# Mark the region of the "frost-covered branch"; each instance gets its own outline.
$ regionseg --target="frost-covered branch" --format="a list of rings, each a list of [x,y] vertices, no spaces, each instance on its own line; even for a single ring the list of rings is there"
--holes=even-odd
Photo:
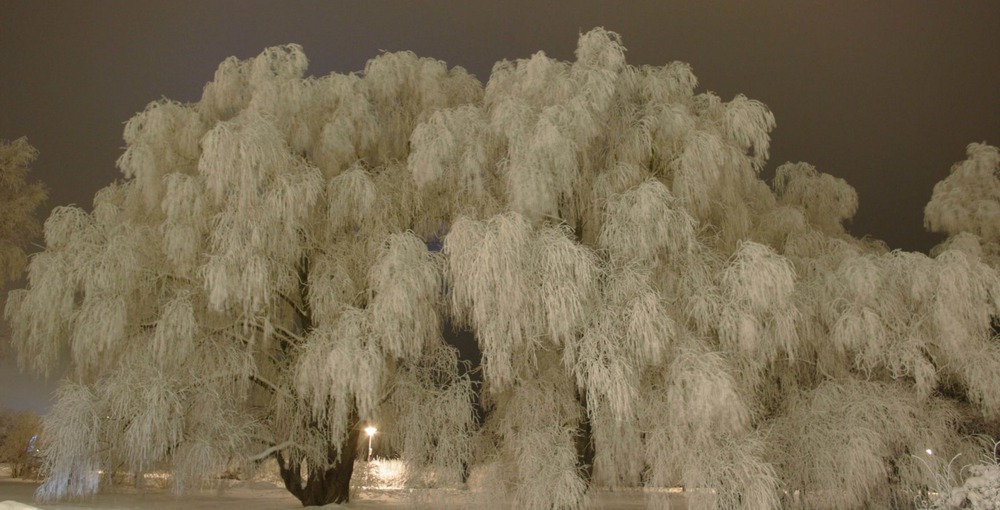
[[[294,441],[286,441],[270,447],[256,454],[249,457],[248,460],[256,462],[264,460],[278,451],[297,446]]]

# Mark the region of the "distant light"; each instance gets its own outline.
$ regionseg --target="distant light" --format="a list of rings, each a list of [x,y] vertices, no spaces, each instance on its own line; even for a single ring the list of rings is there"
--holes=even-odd
[[[933,455],[933,453],[932,449],[927,449],[925,450],[928,455]]]
[[[367,461],[370,462],[372,453],[372,439],[374,435],[377,431],[377,428],[373,426],[367,426],[364,430],[368,437],[368,452]]]

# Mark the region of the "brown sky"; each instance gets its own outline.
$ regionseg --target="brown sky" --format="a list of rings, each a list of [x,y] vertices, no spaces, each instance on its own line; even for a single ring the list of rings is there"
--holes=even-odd
[[[999,1],[672,1],[479,1],[444,2],[318,1],[18,1],[0,2],[0,139],[26,136],[41,152],[33,174],[51,186],[50,206],[74,203],[88,207],[95,192],[120,176],[113,163],[121,152],[122,123],[157,97],[194,102],[225,56],[252,57],[269,45],[293,42],[303,45],[314,75],[360,70],[380,50],[409,50],[465,67],[483,81],[497,59],[526,57],[539,50],[561,59],[571,59],[578,33],[599,25],[622,34],[632,64],[662,64],[678,59],[692,64],[703,90],[713,90],[726,100],[739,92],[768,104],[777,120],[766,178],[784,161],[808,161],[822,171],[843,177],[859,191],[860,209],[850,230],[885,240],[893,248],[926,251],[938,239],[922,230],[922,211],[934,183],[942,179],[972,141],[1000,144],[1000,11]],[[0,365],[0,402],[23,407],[29,394],[18,387],[9,364]]]

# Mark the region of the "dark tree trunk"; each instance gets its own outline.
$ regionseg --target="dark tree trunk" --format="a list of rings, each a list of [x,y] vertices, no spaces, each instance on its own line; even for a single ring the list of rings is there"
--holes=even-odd
[[[578,398],[583,408],[583,414],[576,438],[577,464],[584,479],[588,484],[591,482],[593,471],[593,466],[595,455],[595,449],[593,441],[592,430],[587,408],[587,399],[585,393],[579,392]]]
[[[328,447],[329,468],[307,466],[307,478],[303,480],[301,474],[301,467],[297,461],[289,464],[280,451],[275,454],[279,467],[280,474],[287,490],[297,498],[305,506],[320,506],[332,503],[347,503],[350,495],[350,481],[352,476],[360,430],[353,427],[341,448],[341,456],[337,457],[336,450],[332,445]]]
[[[303,481],[301,461],[295,457],[287,460],[280,450],[275,453],[281,477],[287,490],[297,498],[305,506],[320,506],[332,503],[347,503],[350,495],[350,482],[353,471],[360,430],[357,426],[357,416],[353,411],[348,422],[353,424],[347,437],[341,446],[339,458],[336,449],[332,444],[327,446],[327,463],[329,467],[306,465],[307,476]],[[297,326],[304,336],[310,333],[314,327],[308,294],[308,286],[310,267],[310,260],[308,256],[303,256],[298,269],[299,283],[299,308],[293,307]],[[287,356],[287,344],[281,344]]]

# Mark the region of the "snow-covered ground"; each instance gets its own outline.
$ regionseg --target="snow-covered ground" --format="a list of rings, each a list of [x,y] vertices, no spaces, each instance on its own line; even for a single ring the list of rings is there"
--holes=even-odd
[[[32,500],[38,482],[9,479],[9,471],[0,466],[0,510],[85,510],[89,509],[120,510],[289,510],[302,508],[299,502],[285,490],[270,482],[252,481],[234,481],[219,489],[206,490],[177,497],[165,490],[151,489],[141,493],[131,488],[116,487],[114,493],[103,493],[85,500],[54,503],[39,503]],[[412,490],[359,490],[353,495],[350,503],[345,505],[330,505],[321,508],[336,509],[460,509],[481,507],[480,494],[468,491],[437,489],[416,489]],[[646,494],[640,491],[609,492],[600,490],[593,495],[595,509],[618,510],[637,510],[646,508]],[[671,498],[671,509],[686,509],[683,495],[662,493],[657,496]]]
[[[0,510],[28,510],[36,508],[46,510],[79,510],[94,509],[109,510],[273,510],[302,508],[299,502],[283,489],[250,484],[239,485],[223,491],[207,491],[176,497],[165,491],[148,491],[143,494],[132,492],[121,492],[113,494],[101,494],[87,500],[55,503],[40,503],[33,501],[33,491],[39,485],[35,483],[0,479]],[[475,495],[465,491],[430,490],[409,491],[359,492],[347,505],[328,505],[321,508],[372,509],[462,509],[474,507]],[[611,510],[637,510],[646,508],[645,495],[637,491],[623,492],[600,492],[596,494],[595,508]],[[682,497],[673,496],[671,508],[685,509]]]

